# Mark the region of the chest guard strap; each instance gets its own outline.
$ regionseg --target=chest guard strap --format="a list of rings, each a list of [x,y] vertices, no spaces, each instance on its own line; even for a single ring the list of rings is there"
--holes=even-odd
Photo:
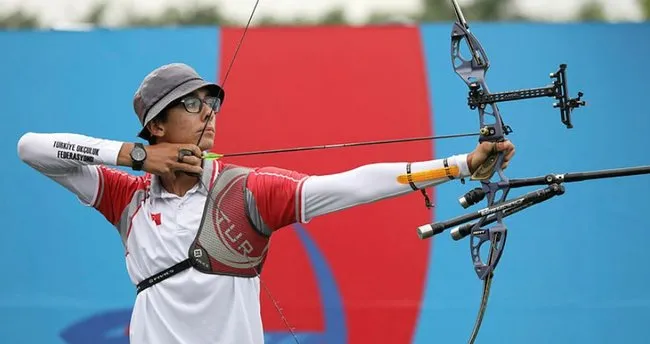
[[[189,258],[140,282],[137,286],[138,293],[147,288],[191,267],[204,273],[236,276],[241,277],[256,277],[260,274],[264,264],[268,250],[270,237],[257,230],[253,225],[249,215],[249,209],[246,200],[246,182],[250,169],[227,164],[219,174],[215,182],[208,193],[201,222],[196,236],[188,251]]]

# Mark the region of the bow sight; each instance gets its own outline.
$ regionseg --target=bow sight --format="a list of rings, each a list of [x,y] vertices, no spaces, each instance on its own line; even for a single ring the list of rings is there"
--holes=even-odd
[[[587,105],[586,102],[581,99],[584,94],[578,91],[578,97],[569,99],[566,72],[567,64],[561,64],[556,72],[550,74],[550,78],[555,80],[553,84],[545,87],[525,89],[493,93],[486,92],[479,83],[473,82],[469,84],[468,106],[473,110],[479,107],[486,107],[484,105],[502,102],[545,97],[553,97],[558,100],[553,105],[554,108],[560,108],[561,120],[568,128],[573,128],[571,120],[571,115],[572,109]],[[490,133],[485,134],[490,135]]]

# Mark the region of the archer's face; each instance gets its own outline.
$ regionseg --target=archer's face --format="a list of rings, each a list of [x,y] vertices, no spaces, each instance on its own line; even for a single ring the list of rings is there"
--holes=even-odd
[[[216,97],[209,96],[207,90],[200,89],[179,99],[180,103],[170,108],[167,121],[161,124],[163,133],[158,142],[183,143],[197,144],[200,136],[202,141],[198,145],[202,151],[211,149],[214,143],[215,133],[215,116],[211,114],[211,109]],[[202,137],[201,133],[205,127]]]

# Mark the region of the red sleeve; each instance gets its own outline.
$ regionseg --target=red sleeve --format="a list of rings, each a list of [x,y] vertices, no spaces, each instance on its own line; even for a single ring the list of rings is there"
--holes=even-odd
[[[256,168],[248,178],[247,187],[252,193],[255,199],[258,210],[265,223],[270,229],[274,231],[293,223],[301,221],[302,205],[301,194],[303,182],[309,176],[298,172],[272,167]]]
[[[103,214],[108,221],[114,225],[118,224],[123,211],[131,201],[136,190],[145,188],[144,177],[137,177],[120,170],[102,166],[98,167],[99,177],[98,189],[96,199],[93,207]]]

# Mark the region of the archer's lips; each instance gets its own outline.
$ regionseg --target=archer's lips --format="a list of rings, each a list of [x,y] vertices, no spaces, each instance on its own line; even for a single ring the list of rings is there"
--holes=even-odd
[[[214,135],[215,131],[212,129],[204,129],[206,130],[202,133],[206,134],[210,134]],[[203,130],[199,130],[198,133],[200,134],[202,131]]]

